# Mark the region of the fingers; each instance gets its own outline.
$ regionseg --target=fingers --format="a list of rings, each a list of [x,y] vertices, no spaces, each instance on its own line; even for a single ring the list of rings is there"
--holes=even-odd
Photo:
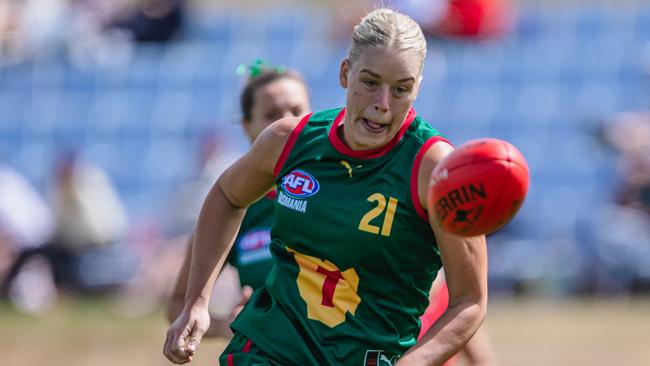
[[[176,364],[184,364],[192,361],[192,357],[195,353],[202,338],[209,327],[210,319],[207,308],[198,307],[187,312],[185,310],[174,323],[170,327],[167,332],[163,353],[172,362]]]
[[[172,362],[176,364],[184,364],[191,361],[191,357],[194,352],[190,354],[187,350],[185,346],[185,341],[183,336],[177,332],[174,328],[170,328],[167,333],[166,339],[163,352],[167,359]]]
[[[207,330],[197,326],[195,326],[192,330],[191,335],[190,333],[189,340],[187,346],[187,351],[190,356],[194,354],[200,343],[204,335]]]
[[[174,336],[171,343],[172,347],[172,353],[178,356],[179,357],[185,358],[188,356],[186,350],[185,343],[185,337],[183,337],[181,333],[180,335],[174,332]]]
[[[196,351],[200,342],[200,338],[199,340],[198,338],[193,336],[189,339],[187,347],[187,352],[191,355],[193,355]]]
[[[252,287],[248,286],[243,286],[242,291],[242,304],[244,304],[249,300],[252,295],[254,291]]]
[[[244,306],[249,300],[251,297],[253,293],[253,291],[252,287],[248,286],[244,286],[242,289],[242,297],[238,305],[238,307]]]
[[[245,306],[241,305],[237,305],[232,311],[230,315],[230,319],[229,323],[233,323],[232,322],[239,314],[243,308]]]
[[[239,303],[232,311],[230,317],[231,321],[238,315],[249,300],[251,297],[254,291],[251,286],[244,286],[242,289],[242,297]]]

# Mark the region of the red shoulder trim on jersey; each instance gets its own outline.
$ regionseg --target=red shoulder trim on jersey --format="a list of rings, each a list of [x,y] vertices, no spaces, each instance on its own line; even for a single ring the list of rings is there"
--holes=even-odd
[[[336,150],[350,157],[354,158],[369,159],[381,157],[390,151],[400,140],[406,132],[416,116],[416,111],[412,108],[410,109],[404,122],[395,137],[385,145],[377,148],[366,150],[353,150],[341,140],[337,132],[338,128],[343,120],[345,113],[345,108],[343,108],[336,117],[329,131],[329,138],[330,142]]]
[[[425,153],[427,152],[432,145],[438,142],[443,141],[453,146],[453,144],[442,136],[434,136],[425,141],[425,142],[421,147],[416,155],[412,168],[411,175],[411,197],[416,211],[424,220],[429,221],[425,210],[422,206],[419,200],[418,185],[418,179],[420,167]]]
[[[302,119],[292,132],[284,146],[280,156],[274,168],[274,175],[276,179],[282,167],[286,161],[294,145],[297,140],[300,133],[306,124],[310,117],[311,117],[312,113],[310,113],[305,116]]]
[[[275,188],[265,194],[264,198],[272,200],[275,200],[277,196],[277,192]]]

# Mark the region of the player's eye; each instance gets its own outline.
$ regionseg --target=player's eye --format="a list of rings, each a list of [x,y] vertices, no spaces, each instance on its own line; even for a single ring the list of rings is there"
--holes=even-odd
[[[407,87],[403,86],[399,86],[394,88],[393,87],[393,91],[394,95],[399,96],[400,96],[404,95],[408,93],[410,89]]]
[[[378,83],[374,80],[370,79],[364,79],[363,78],[362,83],[368,87],[373,87],[377,86]]]
[[[303,113],[303,108],[299,107],[294,107],[296,108],[292,108],[292,115],[296,117],[302,115]]]
[[[282,113],[278,111],[272,111],[266,114],[266,119],[268,120],[275,121],[281,118],[282,118]]]

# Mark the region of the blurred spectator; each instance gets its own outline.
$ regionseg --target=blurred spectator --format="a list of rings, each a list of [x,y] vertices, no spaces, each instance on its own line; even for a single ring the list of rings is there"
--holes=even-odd
[[[605,140],[620,153],[618,166],[621,173],[621,181],[616,193],[615,202],[621,205],[638,209],[647,213],[650,221],[650,112],[643,113],[625,113],[620,115],[611,123],[605,127]]]
[[[7,0],[0,0],[0,63],[9,63],[36,56],[61,48],[65,41],[70,14],[68,0],[50,0],[46,1],[32,0],[13,1]]]
[[[434,18],[435,20],[439,19],[438,23],[433,22],[423,30],[430,35],[477,38],[488,38],[500,36],[505,33],[512,27],[513,19],[513,11],[509,0],[449,0],[443,16],[439,18]],[[422,0],[418,2],[428,2]],[[408,2],[414,0],[405,0]]]
[[[125,232],[127,221],[125,211],[112,184],[103,171],[80,160],[76,153],[65,153],[60,158],[55,168],[55,180],[52,192],[54,219],[54,234],[50,241],[41,246],[23,249],[13,264],[4,282],[3,293],[14,300],[27,296],[37,296],[28,292],[36,292],[38,288],[31,286],[12,291],[20,283],[21,273],[30,270],[33,260],[40,261],[46,260],[51,269],[51,275],[58,288],[84,293],[102,290],[119,284],[129,278],[132,259],[119,245]]]
[[[382,3],[408,15],[418,22],[427,37],[477,38],[481,39],[498,37],[506,33],[514,26],[514,10],[510,0],[389,0]],[[376,3],[373,1],[362,6],[358,3],[347,4],[339,13],[346,24],[354,24],[363,13]],[[345,29],[351,32],[351,26]],[[349,36],[345,33],[344,38]]]
[[[10,167],[0,163],[0,279],[2,279],[13,259],[20,251],[39,247],[51,238],[54,226],[52,214],[49,208],[41,197],[24,177]]]
[[[176,188],[171,200],[170,216],[166,218],[166,227],[172,235],[182,234],[184,235],[193,230],[204,200],[216,180],[222,172],[238,158],[239,154],[231,149],[223,139],[219,137],[212,131],[204,135],[198,150],[196,170],[191,179],[183,182]]]
[[[604,125],[602,137],[605,143],[614,149],[617,154],[618,180],[609,204],[584,216],[578,226],[578,234],[587,251],[593,259],[582,287],[582,291],[600,293],[620,293],[624,294],[650,291],[650,217],[650,113],[646,112],[633,113],[627,112],[619,115]]]
[[[53,221],[51,212],[43,200],[26,178],[16,171],[0,162],[0,228],[6,243],[12,243],[20,247],[35,247],[48,240],[53,230]]]
[[[9,0],[0,0],[0,59],[2,64],[6,63],[8,55],[13,47],[14,40],[18,25],[18,15],[15,7]]]
[[[168,207],[165,211],[164,224],[164,238],[159,237],[146,244],[148,249],[142,251],[137,275],[133,276],[122,290],[119,299],[120,310],[129,315],[134,316],[156,310],[165,302],[171,290],[175,277],[179,272],[186,249],[189,233],[193,231],[202,205],[209,191],[220,174],[239,157],[238,153],[231,149],[223,139],[216,135],[214,131],[206,132],[197,151],[197,164],[192,178],[175,187]]]
[[[128,32],[108,27],[115,15],[133,7],[134,0],[114,0],[110,1],[96,0],[71,0],[71,20],[67,37],[68,55],[73,63],[78,67],[82,69],[98,65],[105,66],[120,65],[129,60],[133,51],[132,38]]]
[[[119,242],[125,233],[127,221],[125,210],[112,183],[106,174],[98,168],[81,161],[76,153],[66,153],[61,156],[56,168],[56,180],[52,191],[53,205],[56,221],[55,241],[57,245],[72,252],[82,252],[87,249],[105,246]]]
[[[185,0],[136,0],[131,7],[116,16],[112,22],[107,26],[122,29],[128,31],[136,42],[166,42],[174,38],[181,31],[184,18]]]
[[[50,0],[46,1],[32,0],[0,0],[0,64],[9,64],[60,53],[68,52],[70,56],[78,65],[95,64],[112,64],[122,61],[131,54],[130,45],[132,37],[122,31],[108,27],[117,15],[134,7],[134,0],[114,0],[110,1],[92,0]]]

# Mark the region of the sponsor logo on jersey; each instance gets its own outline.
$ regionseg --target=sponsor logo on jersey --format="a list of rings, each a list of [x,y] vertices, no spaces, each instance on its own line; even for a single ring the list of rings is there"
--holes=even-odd
[[[293,198],[302,199],[315,195],[319,190],[319,183],[312,175],[302,170],[297,169],[284,176],[281,185],[281,190],[287,195]]]
[[[241,237],[237,245],[238,251],[238,260],[240,265],[245,265],[269,259],[272,257],[269,246],[271,242],[270,229],[258,229],[247,232]]]
[[[280,187],[280,191],[278,191],[277,201],[280,205],[299,212],[305,213],[307,209],[307,202],[303,199],[313,196],[318,192],[320,187],[318,181],[310,174],[302,170],[295,169],[283,177]]]
[[[285,195],[281,190],[278,195],[277,202],[281,205],[295,211],[305,213],[307,208],[307,201],[295,199]]]
[[[349,162],[345,160],[341,160],[339,163],[344,167],[345,167],[348,172],[350,178],[352,178],[353,174],[353,167]],[[358,165],[354,168],[358,168],[357,169],[362,167],[362,165]]]
[[[395,356],[391,358],[386,355],[383,350],[367,350],[366,352],[363,366],[390,366],[394,365],[397,361],[399,357]]]

